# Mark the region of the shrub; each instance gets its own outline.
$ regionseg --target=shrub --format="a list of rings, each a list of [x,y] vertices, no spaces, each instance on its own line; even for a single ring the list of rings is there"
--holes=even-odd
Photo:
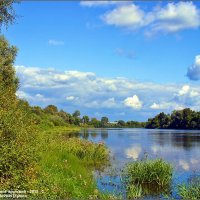
[[[52,122],[54,125],[55,126],[65,126],[66,124],[64,120],[59,116],[55,115],[49,115],[49,119],[51,123]]]
[[[37,132],[34,125],[30,115],[24,111],[22,106],[18,105],[18,106],[9,110],[5,112],[0,108],[0,125],[1,123],[0,132],[0,188],[2,189],[21,188],[25,188],[29,187],[31,179],[34,179],[32,172],[35,165],[36,158],[36,150],[35,146],[36,140],[36,134]]]
[[[170,184],[172,179],[172,166],[168,163],[164,161],[161,159],[158,159],[154,160],[146,160],[138,161],[131,163],[130,163],[126,166],[123,174],[124,176],[124,181],[127,191],[129,198],[131,193],[135,199],[138,195],[138,194],[143,195],[148,194],[158,194],[162,192],[166,192],[169,191]],[[134,196],[134,194],[137,194],[137,195]]]
[[[18,88],[18,80],[15,74],[15,71],[13,66],[17,50],[15,47],[9,45],[7,41],[4,37],[0,36],[0,186],[1,190],[18,189],[28,188],[35,177],[34,178],[35,162],[36,158],[35,154],[36,150],[34,142],[35,142],[36,130],[31,116],[27,108],[28,104],[24,101],[18,100],[16,96],[16,92]]]

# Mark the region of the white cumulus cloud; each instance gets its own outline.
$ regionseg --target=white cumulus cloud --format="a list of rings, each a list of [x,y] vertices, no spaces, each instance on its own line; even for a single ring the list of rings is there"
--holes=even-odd
[[[200,27],[200,12],[193,2],[179,2],[177,3],[168,3],[166,6],[153,8],[151,11],[146,11],[140,7],[133,4],[119,6],[111,11],[104,14],[102,18],[106,24],[115,26],[120,27],[125,27],[131,30],[142,28],[145,28],[145,34],[150,36],[158,32],[171,33],[180,31],[186,29],[192,29]]]
[[[67,96],[66,99],[68,101],[78,100],[80,98],[73,96]]]
[[[112,11],[107,13],[102,17],[105,22],[109,25],[122,26],[132,28],[130,29],[137,28],[143,26],[145,22],[144,17],[144,12],[137,6],[133,4],[131,5],[126,5],[116,8]]]
[[[191,28],[195,28],[199,27],[200,23],[200,16],[199,11],[195,5],[191,2],[180,2],[178,3],[168,3],[166,7],[162,8],[157,11],[154,11],[155,19],[153,26],[153,31],[155,31],[176,32],[185,29]]]
[[[184,107],[188,107],[180,103],[176,103],[176,102],[172,100],[168,102],[154,103],[150,106],[151,109],[158,110],[180,110],[186,108]]]
[[[149,82],[143,82],[121,77],[111,78],[100,77],[91,72],[71,71],[72,70],[65,71],[61,71],[51,68],[44,68],[20,66],[16,66],[16,71],[20,81],[20,89],[17,93],[20,98],[26,99],[33,105],[47,106],[49,104],[54,104],[63,109],[70,109],[73,111],[76,109],[85,110],[86,114],[105,113],[112,115],[114,115],[115,112],[116,120],[121,118],[120,113],[126,113],[124,118],[126,117],[130,119],[142,119],[153,116],[159,111],[171,112],[173,110],[189,107],[199,111],[200,99],[200,89],[197,85],[187,84],[183,85],[177,84],[160,84]],[[129,116],[134,116],[136,117],[129,118]],[[136,94],[131,97],[130,94]],[[132,109],[135,109],[134,113]]]
[[[124,105],[128,107],[130,107],[134,109],[141,109],[142,107],[142,103],[139,99],[137,95],[132,96],[134,97],[127,97],[124,101]]]
[[[190,89],[190,86],[188,85],[184,85],[179,92],[179,95],[182,96],[188,93]]]

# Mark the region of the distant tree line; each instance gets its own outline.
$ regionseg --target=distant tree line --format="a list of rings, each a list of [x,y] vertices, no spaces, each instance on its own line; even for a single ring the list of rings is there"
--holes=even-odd
[[[182,110],[175,110],[170,114],[166,114],[163,112],[157,115],[153,118],[148,119],[148,121],[146,125],[146,128],[153,129],[157,128],[158,129],[200,129],[200,112],[198,112],[194,111],[189,108],[186,108]]]
[[[22,100],[26,105],[28,111],[29,109],[34,117],[35,121],[36,124],[44,127],[63,126],[73,125],[78,126],[86,127],[103,128],[138,128],[145,127],[146,123],[142,122],[132,121],[128,121],[126,122],[122,120],[117,121],[113,122],[109,122],[109,121],[108,117],[103,117],[99,120],[96,118],[90,118],[89,116],[85,115],[84,114],[81,118],[81,114],[79,110],[75,111],[71,114],[63,110],[59,110],[55,105],[48,105],[47,107],[43,108],[36,106],[31,107],[26,101]]]
[[[160,129],[200,129],[200,112],[193,111],[189,107],[182,110],[175,110],[170,114],[166,114],[162,112],[154,117],[153,118],[149,118],[147,122],[129,121],[120,120],[112,122],[109,121],[108,117],[104,116],[100,120],[96,118],[91,118],[84,114],[81,118],[81,114],[79,110],[75,111],[71,114],[63,110],[59,110],[55,105],[49,105],[44,108],[37,106],[32,107],[28,105],[28,102],[26,102],[27,106],[27,109],[29,109],[34,117],[36,124],[42,126],[47,126],[51,127],[56,126],[65,126],[72,125],[85,127],[104,128],[137,128]]]

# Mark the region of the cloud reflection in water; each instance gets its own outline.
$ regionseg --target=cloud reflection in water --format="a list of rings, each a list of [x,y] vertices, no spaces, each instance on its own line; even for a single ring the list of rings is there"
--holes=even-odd
[[[135,145],[129,148],[125,149],[125,154],[127,158],[134,158],[132,159],[137,160],[138,159],[140,154],[142,151],[141,145],[137,145],[139,144]]]

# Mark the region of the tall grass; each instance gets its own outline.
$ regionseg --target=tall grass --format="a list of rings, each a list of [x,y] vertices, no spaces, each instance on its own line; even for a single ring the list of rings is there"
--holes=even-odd
[[[125,167],[123,175],[124,179],[124,183],[126,187],[127,191],[127,194],[128,198],[136,198],[140,197],[144,195],[152,194],[152,195],[156,194],[165,193],[169,190],[172,178],[172,172],[173,170],[171,165],[161,159],[151,160],[149,160],[145,159],[147,160],[137,161],[129,164]]]
[[[188,185],[190,186],[184,185],[182,185],[178,187],[178,193],[181,198],[181,199],[185,199],[196,200],[200,199],[200,185]]]
[[[63,133],[74,131],[69,128],[64,128],[62,132],[60,128],[58,133],[56,130],[50,131],[42,131],[40,134],[40,141],[38,145],[40,150],[39,152],[40,160],[38,164],[38,176],[37,181],[35,184],[35,189],[39,188],[39,193],[34,195],[33,198],[52,199],[95,199],[99,198],[102,199],[110,197],[101,193],[98,190],[92,173],[95,169],[95,168],[103,165],[107,162],[109,157],[109,153],[106,147],[102,144],[95,144],[89,141],[78,139],[80,138],[69,138],[63,137]]]
[[[87,162],[87,165],[90,165],[96,167],[100,167],[108,162],[109,158],[108,156],[109,154],[108,150],[104,144],[102,143],[96,144],[90,141],[84,139],[74,138],[69,138],[65,143],[64,145],[67,152],[70,153],[71,153],[80,159]]]
[[[182,198],[180,199],[188,200],[188,199],[192,200],[196,200],[200,199],[200,183],[189,183],[188,185],[184,184],[178,186],[178,195]]]

